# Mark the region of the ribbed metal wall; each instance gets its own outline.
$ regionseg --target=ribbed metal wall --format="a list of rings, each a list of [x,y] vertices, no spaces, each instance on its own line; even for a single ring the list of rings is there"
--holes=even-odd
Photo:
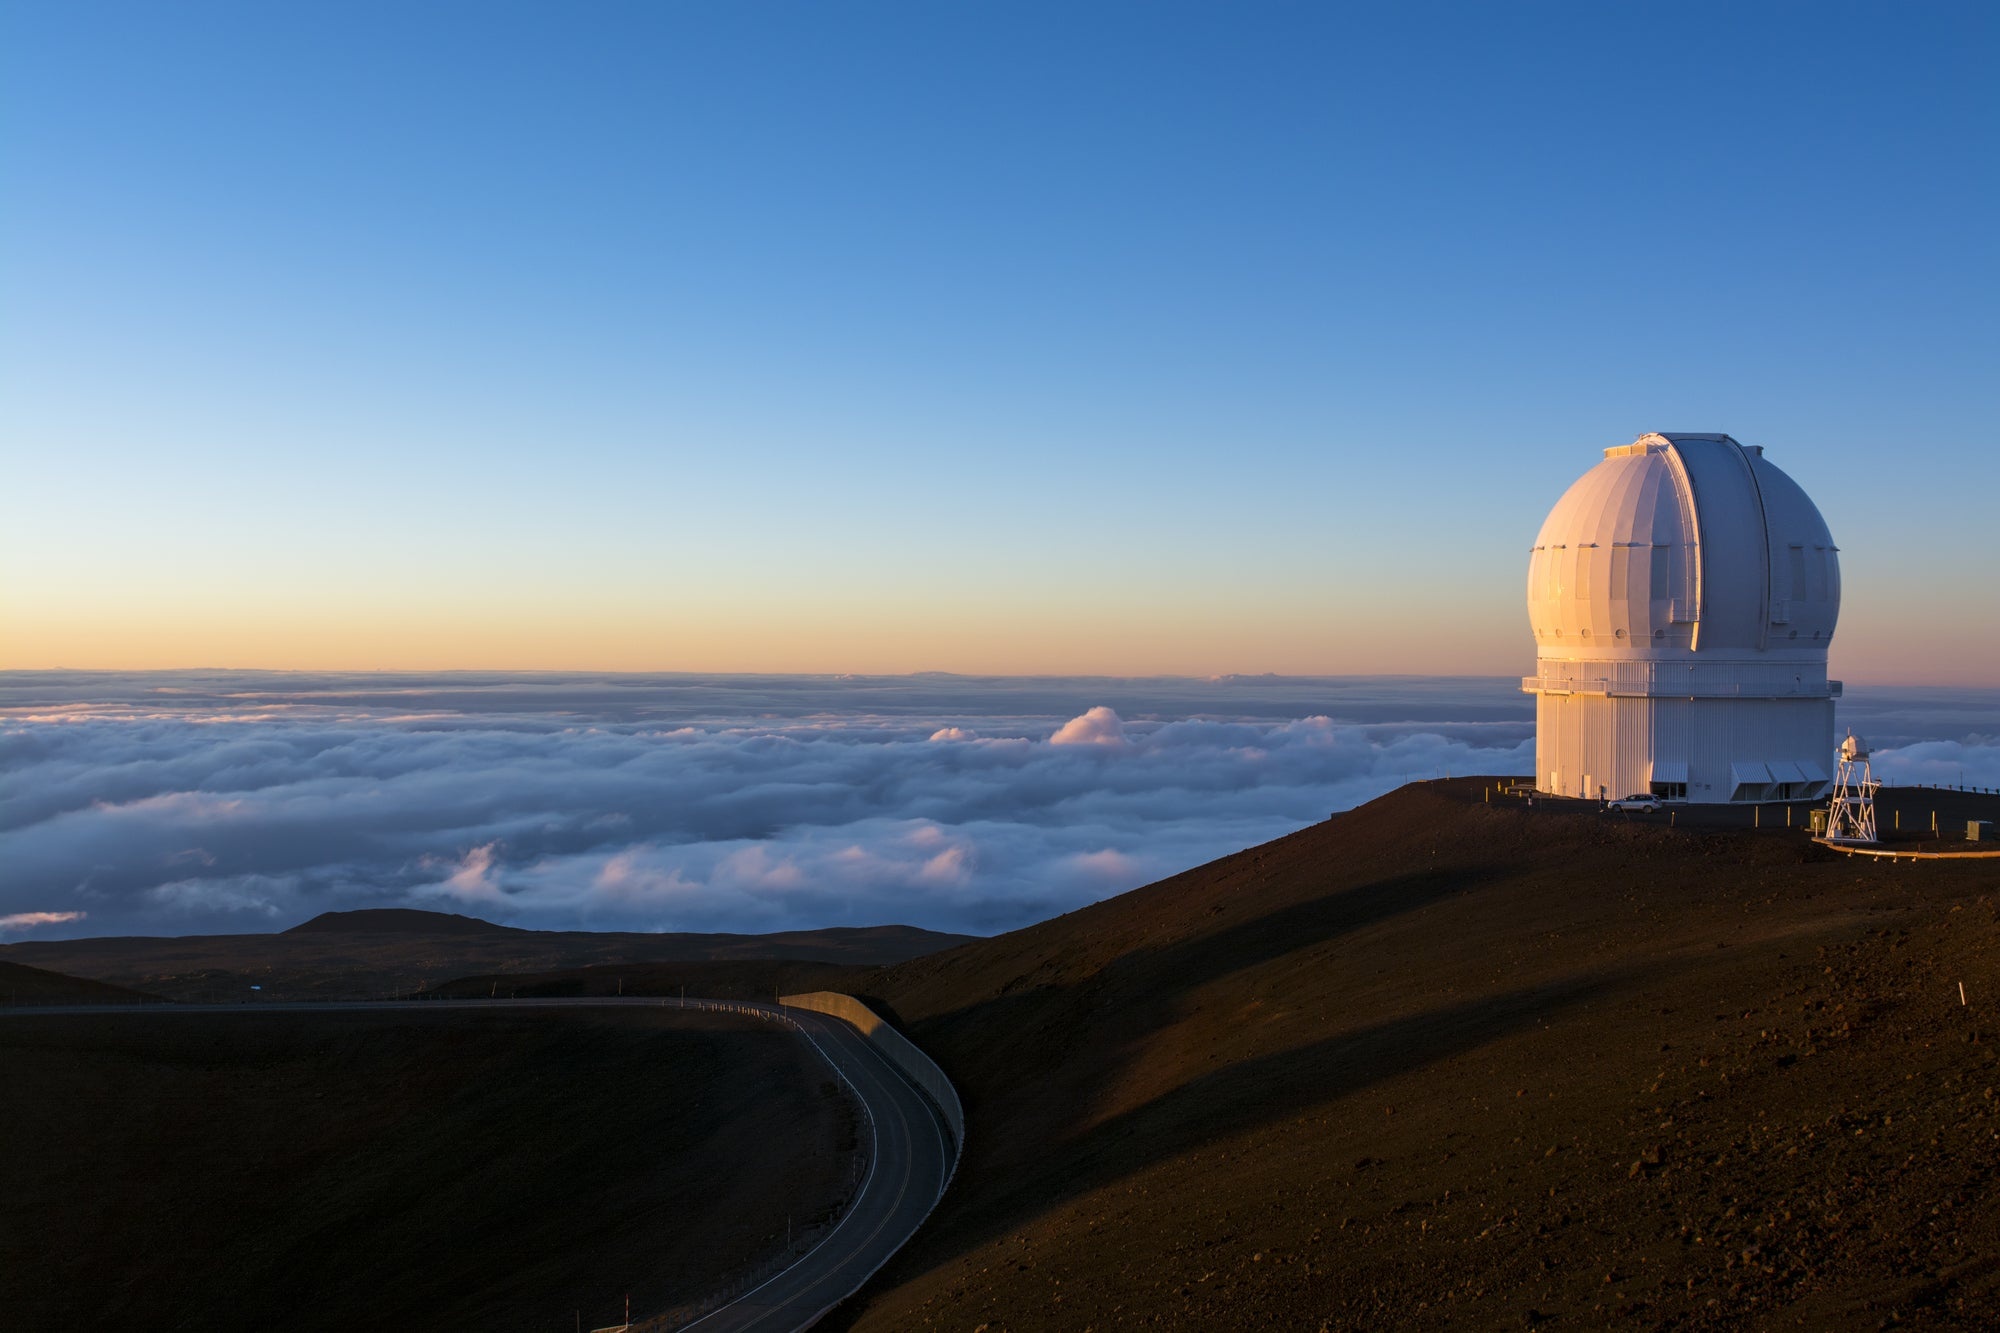
[[[1829,698],[1659,698],[1543,693],[1537,696],[1537,788],[1555,795],[1595,798],[1601,794],[1614,798],[1648,791],[1657,774],[1669,774],[1685,764],[1688,800],[1723,802],[1736,797],[1733,766],[1746,763],[1779,764],[1796,761],[1810,774],[1829,775],[1833,761],[1833,701]]]

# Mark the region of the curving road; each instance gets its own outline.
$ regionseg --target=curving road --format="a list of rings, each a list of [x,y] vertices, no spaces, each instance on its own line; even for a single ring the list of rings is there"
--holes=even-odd
[[[852,1025],[833,1017],[801,1010],[756,1005],[795,1024],[849,1085],[868,1114],[872,1142],[868,1175],[846,1215],[822,1243],[789,1268],[732,1303],[685,1327],[708,1333],[781,1333],[808,1328],[840,1301],[857,1291],[917,1230],[938,1201],[950,1177],[952,1149],[942,1121],[929,1100],[914,1087]]]
[[[863,1107],[870,1139],[868,1172],[848,1211],[822,1242],[787,1268],[734,1301],[685,1326],[706,1333],[786,1333],[807,1328],[859,1288],[915,1233],[939,1200],[951,1175],[953,1147],[933,1104],[906,1079],[851,1024],[830,1016],[771,1004],[688,999],[687,1006],[755,1014],[791,1026],[825,1058]],[[184,1004],[28,1006],[0,1009],[0,1016],[116,1013],[231,1014],[270,1012],[376,1012],[403,1010],[676,1006],[676,1001],[645,997],[577,997],[541,999],[291,1003],[240,1005]]]

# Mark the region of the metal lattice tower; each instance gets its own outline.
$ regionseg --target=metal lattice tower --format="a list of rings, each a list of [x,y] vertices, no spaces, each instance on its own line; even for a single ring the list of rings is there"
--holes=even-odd
[[[1827,840],[1839,842],[1874,843],[1878,841],[1875,808],[1875,796],[1881,784],[1873,779],[1868,750],[1864,742],[1850,731],[1840,747],[1835,786],[1829,806]]]

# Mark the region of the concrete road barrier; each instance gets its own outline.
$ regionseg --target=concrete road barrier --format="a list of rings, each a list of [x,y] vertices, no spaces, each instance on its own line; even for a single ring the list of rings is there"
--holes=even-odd
[[[815,992],[781,997],[779,1004],[837,1017],[853,1025],[938,1106],[953,1137],[954,1163],[964,1150],[964,1117],[958,1094],[941,1069],[915,1045],[861,1001],[852,996],[831,992]]]

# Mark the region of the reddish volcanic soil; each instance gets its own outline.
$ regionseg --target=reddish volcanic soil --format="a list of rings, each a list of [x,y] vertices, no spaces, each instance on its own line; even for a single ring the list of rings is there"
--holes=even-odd
[[[923,1232],[834,1323],[859,1329],[1558,1327],[1992,1327],[2000,1312],[2000,862],[1892,864],[1843,858],[1784,830],[1701,832],[1563,808],[1484,803],[1482,781],[1420,784],[1282,840],[1032,928],[886,969],[867,986],[953,1077],[967,1105],[969,1152],[950,1194]]]
[[[730,1016],[631,1009],[527,1013],[10,1015],[0,1019],[0,1144],[0,1325],[10,1329],[287,1330],[422,1329],[569,1330],[617,1323],[628,1292],[635,1312],[651,1313],[707,1292],[725,1276],[781,1248],[788,1214],[801,1222],[842,1193],[855,1128],[827,1070],[782,1029]]]

